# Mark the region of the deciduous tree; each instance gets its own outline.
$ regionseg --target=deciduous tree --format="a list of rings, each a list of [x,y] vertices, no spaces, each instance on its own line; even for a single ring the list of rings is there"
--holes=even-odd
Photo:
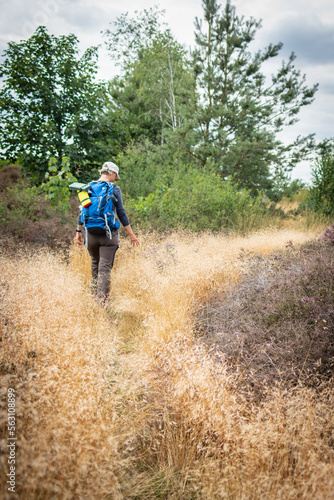
[[[97,47],[91,47],[79,58],[78,39],[74,34],[57,37],[48,33],[45,27],[39,27],[29,40],[18,42],[10,42],[5,53],[5,59],[0,68],[0,72],[3,82],[0,92],[0,120],[1,154],[3,158],[21,159],[24,169],[34,178],[41,180],[47,170],[50,157],[56,157],[61,166],[63,156],[69,156],[74,167],[83,170],[90,169],[100,162],[99,148],[95,143],[100,127],[96,117],[102,114],[107,102],[106,92],[102,83],[96,83],[95,76],[97,69]]]

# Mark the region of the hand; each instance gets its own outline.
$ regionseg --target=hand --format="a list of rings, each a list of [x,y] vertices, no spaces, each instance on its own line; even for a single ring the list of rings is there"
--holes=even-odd
[[[82,244],[82,238],[81,233],[77,232],[76,231],[75,241],[74,239],[75,243],[76,243],[80,245]]]
[[[134,246],[139,246],[140,244],[139,240],[134,236],[136,235],[132,235],[130,236],[131,242],[131,244]]]
[[[139,246],[140,244],[139,240],[137,239],[132,230],[130,224],[126,226],[124,226],[124,227],[127,232],[128,233],[130,237],[131,243],[134,246]]]

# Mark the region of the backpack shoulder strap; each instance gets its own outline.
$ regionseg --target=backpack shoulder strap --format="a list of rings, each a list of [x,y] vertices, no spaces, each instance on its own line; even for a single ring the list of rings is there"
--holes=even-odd
[[[113,183],[106,181],[105,181],[108,185],[108,189],[107,194],[108,192],[108,196],[113,197],[114,185]]]

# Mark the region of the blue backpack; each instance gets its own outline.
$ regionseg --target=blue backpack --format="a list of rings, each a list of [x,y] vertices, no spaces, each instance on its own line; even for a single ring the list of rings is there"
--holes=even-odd
[[[91,203],[88,207],[84,207],[81,204],[80,214],[80,218],[87,232],[91,234],[107,234],[111,240],[112,237],[111,231],[119,228],[120,224],[115,215],[113,209],[113,203],[117,200],[113,193],[114,189],[114,184],[106,181],[94,181],[89,183],[89,187],[87,190]]]

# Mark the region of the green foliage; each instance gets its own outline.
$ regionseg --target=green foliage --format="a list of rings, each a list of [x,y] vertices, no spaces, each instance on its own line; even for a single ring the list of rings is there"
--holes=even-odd
[[[118,153],[124,149],[130,141],[130,135],[127,127],[120,113],[117,109],[109,96],[109,101],[107,105],[104,109],[98,110],[98,114],[89,128],[84,122],[82,125],[81,137],[86,149],[86,155],[89,160],[87,165],[87,161],[82,161],[83,155],[77,152],[77,157],[69,146],[69,157],[77,164],[81,163],[80,167],[76,169],[76,175],[81,178],[85,182],[90,180],[92,172],[96,167],[100,167],[106,160],[114,160]]]
[[[83,165],[85,170],[94,168],[101,161],[98,151],[92,147],[95,140],[96,118],[98,110],[103,109],[107,99],[104,85],[95,83],[94,78],[97,71],[97,48],[90,48],[79,58],[78,39],[72,34],[58,37],[48,34],[45,27],[39,27],[30,39],[19,42],[10,42],[5,53],[5,58],[0,70],[3,80],[0,92],[0,114],[1,156],[6,159],[20,159],[26,172],[39,183],[47,170],[50,157],[57,157],[60,167],[63,156],[68,155],[72,160],[74,169]]]
[[[156,144],[164,145],[167,139],[167,131],[174,131],[183,125],[185,108],[189,107],[189,103],[193,101],[193,79],[184,48],[175,41],[168,29],[164,33],[157,34],[147,47],[142,47],[138,59],[132,62],[124,76],[114,78],[111,83],[111,93],[112,97],[132,140],[139,141],[147,139]]]
[[[327,152],[319,157],[312,171],[312,187],[311,187],[308,199],[308,203],[311,208],[326,215],[330,215],[334,214],[334,154]]]
[[[51,158],[49,162],[49,168],[45,175],[46,181],[42,186],[46,193],[45,199],[49,199],[52,206],[57,206],[61,212],[66,212],[71,208],[69,203],[70,195],[69,185],[78,180],[71,174],[70,167],[70,160],[66,157],[62,157],[62,165],[59,171],[57,167],[57,158]]]
[[[0,169],[1,169],[9,165],[10,165],[10,161],[9,161],[5,159],[0,159]]]
[[[148,140],[157,144],[161,135],[161,124],[158,118],[151,114],[146,102],[141,96],[139,92],[140,83],[132,74],[125,77],[116,76],[110,83],[110,92],[123,125],[128,134],[130,141],[141,142]]]
[[[235,231],[245,231],[260,227],[270,219],[270,215],[260,196],[255,199],[251,197],[247,190],[238,191],[231,181],[223,181],[219,175],[210,172],[206,174],[197,170],[184,168],[182,175],[175,176],[171,186],[161,186],[146,197],[141,197],[137,200],[127,200],[127,207],[131,215],[131,220],[138,223],[142,226],[151,226],[164,229],[169,228],[184,228],[196,231],[218,231],[224,229]]]
[[[306,190],[307,186],[301,179],[297,179],[291,180],[291,177],[280,170],[274,174],[273,180],[272,187],[267,193],[269,197],[272,201],[277,202],[281,200],[286,197],[290,199],[295,198],[298,193]]]
[[[252,56],[249,47],[262,23],[253,19],[246,20],[237,16],[235,8],[228,0],[221,11],[221,7],[216,0],[203,0],[205,22],[196,18],[196,38],[197,48],[193,53],[194,73],[201,98],[198,103],[197,120],[197,137],[193,152],[205,164],[210,158],[224,179],[231,175],[240,187],[247,187],[255,194],[262,190],[269,192],[272,187],[270,182],[271,174],[269,168],[274,166],[288,172],[313,146],[313,136],[298,139],[291,145],[285,146],[276,139],[276,133],[296,122],[301,107],[312,103],[318,85],[309,88],[305,84],[305,78],[294,66],[295,55],[291,54],[288,63],[284,61],[268,85],[262,72],[262,67],[265,62],[277,56],[283,44],[270,45]]]
[[[252,55],[250,48],[262,23],[251,18],[247,20],[237,16],[235,8],[229,0],[222,6],[215,0],[203,0],[203,19],[196,19],[196,49],[189,53],[175,39],[171,32],[160,19],[164,12],[155,7],[139,13],[132,19],[126,14],[119,17],[105,33],[110,56],[121,65],[121,74],[107,84],[96,82],[98,47],[91,47],[79,58],[78,40],[73,34],[57,37],[48,34],[45,27],[39,27],[31,38],[25,41],[9,43],[0,72],[3,81],[0,91],[0,161],[16,160],[36,183],[43,182],[45,173],[54,174],[48,180],[50,200],[65,199],[61,183],[70,172],[84,182],[90,180],[93,172],[106,160],[116,161],[121,167],[121,186],[130,198],[144,200],[163,186],[167,191],[179,186],[189,187],[184,183],[185,170],[201,170],[204,176],[215,172],[220,178],[256,199],[261,191],[275,201],[300,187],[290,182],[288,172],[314,148],[313,134],[284,146],[277,138],[277,133],[296,122],[300,109],[313,102],[317,86],[307,87],[304,76],[295,67],[295,54],[281,64],[267,83],[262,71],[263,65],[279,55],[282,43],[272,44]],[[48,171],[50,158],[57,158],[56,170]],[[70,158],[70,171],[63,170],[63,157]]]
[[[125,194],[129,197],[134,199],[147,196],[155,190],[161,184],[169,186],[173,177],[180,175],[180,170],[172,164],[173,159],[164,154],[164,150],[147,140],[140,143],[130,143],[124,152],[120,153],[116,159],[116,163],[120,166],[121,176],[120,185]]]
[[[215,0],[203,0],[203,19],[196,19],[195,32],[196,49],[189,55],[174,39],[170,31],[162,26],[158,17],[163,14],[156,9],[139,13],[134,20],[125,15],[115,21],[113,29],[106,32],[110,54],[120,62],[124,74],[113,80],[112,97],[132,140],[142,142],[146,139],[166,150],[183,157],[183,162],[193,166],[200,166],[205,172],[210,164],[223,179],[232,178],[239,187],[248,189],[255,198],[261,190],[277,201],[282,194],[277,182],[277,173],[282,178],[315,148],[314,134],[304,137],[299,137],[291,144],[285,145],[277,139],[277,133],[296,122],[301,108],[313,102],[317,86],[307,87],[305,78],[295,66],[295,55],[291,54],[287,62],[283,61],[268,82],[262,72],[263,65],[278,56],[282,43],[272,44],[262,50],[252,54],[250,49],[261,23],[252,18],[248,20],[237,16],[235,8],[229,0],[222,6]]]
[[[160,126],[161,134],[158,138],[159,142],[163,144],[165,129],[174,131],[181,126],[184,120],[184,109],[187,104],[188,107],[193,95],[193,87],[194,83],[186,57],[184,48],[178,43],[174,39],[170,32],[166,32],[156,37],[149,46],[141,51],[141,56],[139,60],[135,65],[133,69],[133,77],[138,83],[138,94],[145,104],[149,114],[159,122]]]
[[[117,60],[123,70],[121,75],[114,78],[111,83],[111,94],[125,127],[128,131],[132,141],[142,143],[147,140],[156,145],[160,145],[160,156],[165,155],[166,149],[172,158],[176,155],[181,156],[188,161],[196,162],[188,148],[192,138],[189,128],[188,118],[193,115],[195,106],[194,80],[187,52],[184,47],[176,41],[171,32],[159,18],[165,13],[155,8],[137,13],[136,18],[132,19],[126,14],[117,19],[112,30],[108,30],[105,34],[109,40],[107,44],[111,58]],[[188,132],[186,138],[184,127]]]
[[[132,19],[128,17],[128,13],[123,14],[116,19],[111,30],[107,30],[103,33],[106,38],[106,46],[112,59],[126,71],[140,55],[142,49],[145,49],[154,40],[157,35],[163,31],[162,27],[167,26],[158,19],[163,16],[165,11],[160,11],[156,5],[148,10],[145,9],[141,12],[135,11],[136,16]]]
[[[285,197],[290,198],[294,197],[300,193],[305,192],[306,188],[306,184],[300,179],[294,179],[285,186],[283,187],[282,192],[282,196],[287,196]]]

